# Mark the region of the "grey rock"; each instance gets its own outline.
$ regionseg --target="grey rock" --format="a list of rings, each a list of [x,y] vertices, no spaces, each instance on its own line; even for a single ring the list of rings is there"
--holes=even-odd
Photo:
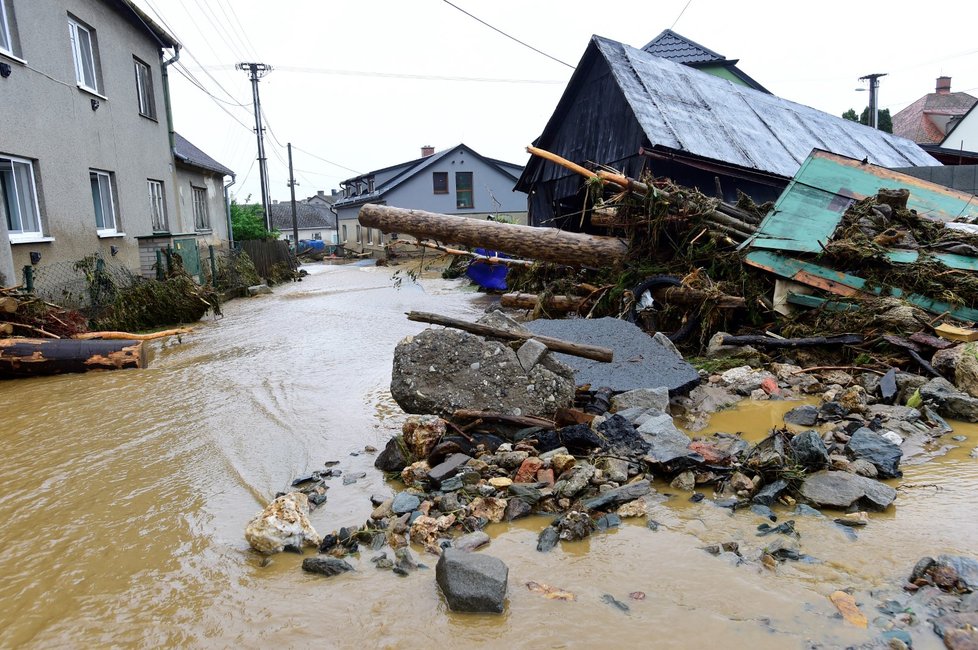
[[[398,515],[409,513],[417,509],[420,505],[421,501],[418,496],[407,492],[399,492],[394,498],[392,505],[392,512]]]
[[[430,470],[428,474],[429,481],[436,487],[440,486],[442,482],[454,476],[467,462],[471,460],[470,456],[460,453],[455,453],[448,457],[441,463]]]
[[[664,347],[668,349],[681,359],[683,358],[682,355],[674,343],[662,332],[657,331],[652,338]]]
[[[752,503],[770,506],[776,503],[778,497],[788,486],[788,482],[782,478],[766,485],[755,494],[752,500]]]
[[[440,502],[439,509],[442,513],[448,514],[460,510],[462,506],[458,499],[458,495],[456,493],[452,492],[443,495]]]
[[[511,521],[530,515],[532,512],[533,507],[527,502],[521,499],[513,498],[508,500],[503,517],[505,521]]]
[[[634,324],[612,317],[596,319],[538,319],[527,324],[528,329],[536,333],[575,342],[613,348],[614,361],[606,363],[560,354],[551,354],[575,370],[577,383],[609,387],[618,392],[653,386],[666,386],[671,395],[684,394],[699,383],[701,379],[698,372],[673,351],[651,337]]]
[[[679,473],[671,482],[670,487],[683,492],[692,492],[695,488],[695,474],[690,470]]]
[[[669,392],[666,386],[655,388],[641,388],[617,394],[611,400],[612,412],[619,412],[627,409],[640,408],[644,410],[653,409],[659,412],[667,412],[669,405]]]
[[[815,406],[809,405],[805,405],[789,410],[784,416],[784,422],[800,426],[814,426],[818,419],[818,410]]]
[[[897,397],[898,389],[896,381],[896,369],[892,368],[879,380],[879,391],[881,400],[887,404],[892,404]]]
[[[541,500],[544,496],[540,489],[531,484],[520,484],[514,483],[509,485],[507,489],[510,495],[516,500],[522,501],[532,506]]]
[[[583,507],[589,510],[599,510],[617,506],[634,500],[650,493],[652,489],[649,481],[643,479],[634,483],[623,485],[605,492],[583,502]]]
[[[249,296],[254,296],[270,294],[273,293],[271,289],[268,285],[264,284],[260,284],[258,285],[254,285],[247,288],[247,292]]]
[[[302,568],[306,572],[321,574],[329,577],[354,570],[350,564],[343,560],[335,558],[322,556],[316,556],[303,559]]]
[[[548,526],[542,530],[538,537],[537,547],[536,548],[538,552],[548,552],[559,542],[559,532],[555,526]]]
[[[875,466],[880,478],[900,478],[903,474],[899,469],[899,464],[903,454],[899,446],[888,441],[879,434],[864,426],[853,433],[845,448],[846,452],[851,458],[867,460]]]
[[[879,471],[873,463],[865,459],[856,459],[850,463],[849,471],[858,475],[870,478],[877,478],[879,475]]]
[[[755,503],[750,506],[750,511],[755,514],[759,515],[771,521],[777,521],[777,516],[769,506],[757,503]]]
[[[973,591],[978,591],[978,559],[962,556],[939,555],[937,559],[938,562],[950,565],[957,571],[959,580],[964,583],[967,587]]]
[[[573,498],[586,487],[594,476],[595,472],[594,466],[588,463],[581,461],[572,469],[569,477],[564,481],[564,485],[559,492],[560,496],[568,498]]]
[[[878,481],[846,472],[824,470],[808,476],[802,483],[799,492],[802,497],[817,505],[844,509],[856,504],[871,510],[884,510],[896,499],[896,490]]]
[[[405,446],[400,437],[394,437],[389,440],[384,450],[375,459],[374,466],[381,471],[386,472],[399,472],[405,468],[409,463]]]
[[[452,492],[461,489],[464,485],[462,478],[458,475],[441,481],[439,489],[444,492]]]
[[[480,553],[469,553],[449,548],[444,550],[436,566],[436,581],[452,611],[467,612],[500,613],[504,611],[506,594],[508,585],[508,568],[500,559]]]
[[[490,538],[488,534],[483,531],[476,531],[461,536],[455,539],[452,544],[453,547],[459,550],[470,552],[475,550],[490,543]]]
[[[481,324],[520,334],[530,334],[529,330],[522,324],[511,317],[504,312],[498,309],[494,309],[481,317],[476,321]]]
[[[558,408],[572,406],[576,386],[573,370],[548,355],[528,372],[523,370],[515,352],[504,343],[449,329],[429,329],[403,340],[395,348],[391,387],[391,393],[398,405],[408,413],[450,415],[460,408],[484,410],[514,415],[552,416]]]
[[[978,399],[958,390],[953,384],[943,378],[934,378],[920,388],[920,394],[923,399],[934,404],[939,414],[945,418],[964,420],[970,422],[978,422]]]
[[[564,514],[556,524],[560,540],[573,541],[584,539],[589,536],[596,528],[594,523],[586,512],[573,510]]]
[[[528,339],[517,351],[517,358],[524,371],[528,372],[534,368],[548,352],[548,347],[536,339]]]
[[[652,462],[664,465],[698,463],[703,461],[703,456],[688,448],[691,440],[688,436],[677,428],[668,414],[651,418],[639,427],[638,431],[650,445],[646,458]]]
[[[816,430],[808,430],[794,436],[789,443],[796,462],[808,470],[816,470],[825,467],[829,462],[829,455],[825,445]]]
[[[798,504],[793,512],[794,516],[809,516],[819,518],[824,518],[824,515],[820,511],[805,504]]]

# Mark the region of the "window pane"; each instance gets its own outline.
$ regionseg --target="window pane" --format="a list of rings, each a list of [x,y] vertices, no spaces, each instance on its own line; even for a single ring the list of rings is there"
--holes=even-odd
[[[472,172],[455,172],[457,208],[470,208],[474,207],[473,200],[473,194],[472,190],[473,176]]]
[[[448,193],[448,172],[433,172],[432,178],[433,180],[433,193]]]
[[[33,178],[30,165],[14,161],[13,168],[16,185],[19,211],[22,230],[26,232],[40,232],[39,223],[36,207]]]
[[[0,209],[2,209],[6,218],[8,230],[10,232],[18,233],[22,230],[21,225],[16,197],[16,191],[12,167],[9,161],[0,160]]]
[[[104,217],[102,207],[102,203],[98,178],[97,174],[91,173],[90,178],[91,189],[96,220],[96,225],[98,229],[104,229]]]
[[[0,50],[11,52],[12,48],[6,11],[4,5],[3,0],[0,0]]]

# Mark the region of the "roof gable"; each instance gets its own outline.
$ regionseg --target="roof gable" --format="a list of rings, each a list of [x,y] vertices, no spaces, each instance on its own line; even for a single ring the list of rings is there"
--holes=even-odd
[[[682,64],[688,64],[725,61],[725,57],[669,29],[666,29],[644,46],[642,50],[650,54]]]

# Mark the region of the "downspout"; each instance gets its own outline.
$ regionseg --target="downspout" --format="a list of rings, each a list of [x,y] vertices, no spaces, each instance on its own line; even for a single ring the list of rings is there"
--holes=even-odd
[[[229,193],[229,188],[236,183],[236,176],[232,173],[230,183],[224,185],[224,198],[226,210],[226,216],[228,236],[229,247],[233,247],[234,240],[233,235],[233,230],[231,216]]]
[[[335,234],[334,255],[336,250],[340,247],[340,243],[339,234],[340,232],[339,217],[337,212],[332,204],[328,204],[328,209],[334,214],[335,220]]]
[[[173,48],[174,56],[168,60],[163,60],[163,49],[160,50],[161,70],[161,78],[163,86],[168,133],[169,150],[171,155],[171,191],[174,199],[175,217],[178,225],[176,230],[179,234],[183,225],[181,203],[179,199],[179,192],[176,166],[175,137],[169,80],[168,67],[178,61],[180,57],[180,47],[177,43]],[[167,223],[171,234],[174,230],[173,223]]]

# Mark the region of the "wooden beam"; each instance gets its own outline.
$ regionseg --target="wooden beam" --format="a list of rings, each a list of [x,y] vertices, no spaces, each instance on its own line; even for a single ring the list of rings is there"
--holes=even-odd
[[[611,362],[613,358],[613,349],[576,343],[560,339],[540,335],[521,333],[493,327],[479,323],[474,323],[432,313],[411,311],[407,313],[408,320],[433,324],[458,329],[482,336],[510,340],[524,341],[534,339],[542,343],[550,350],[571,355],[603,362]]]

